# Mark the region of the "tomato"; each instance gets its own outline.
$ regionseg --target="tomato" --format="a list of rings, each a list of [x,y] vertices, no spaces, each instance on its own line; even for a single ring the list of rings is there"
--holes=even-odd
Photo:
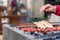
[[[45,30],[47,31],[45,32],[50,32],[50,28],[49,28]]]
[[[23,28],[21,29],[25,32],[27,32],[27,28]]]
[[[45,31],[47,29],[43,28],[42,27],[41,31]]]
[[[57,31],[57,27],[55,27],[54,26],[53,31]]]
[[[49,31],[52,32],[53,30],[53,28],[50,28]]]
[[[41,31],[41,33],[46,34],[47,32],[45,28],[44,27]]]
[[[60,31],[60,27],[56,27],[58,28],[56,29]]]
[[[39,28],[37,30],[38,32],[42,32],[40,31],[43,29]]]
[[[30,32],[30,29],[32,28],[27,28],[27,32]]]
[[[33,28],[31,28],[30,31],[33,32],[36,30]]]

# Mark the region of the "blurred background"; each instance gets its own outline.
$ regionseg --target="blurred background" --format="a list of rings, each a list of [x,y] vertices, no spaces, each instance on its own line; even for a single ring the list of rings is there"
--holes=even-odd
[[[0,0],[0,34],[2,34],[2,28],[3,24],[16,24],[16,25],[22,21],[22,20],[26,21],[26,20],[30,22],[41,20],[49,20],[51,16],[51,12],[49,15],[49,12],[45,12],[41,13],[40,12],[41,5],[42,6],[46,4],[59,5],[60,5],[60,0]]]

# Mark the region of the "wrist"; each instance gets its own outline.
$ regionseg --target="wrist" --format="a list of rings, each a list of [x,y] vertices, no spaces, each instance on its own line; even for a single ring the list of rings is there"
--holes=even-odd
[[[56,6],[52,6],[54,7],[52,9],[55,14],[56,11]]]

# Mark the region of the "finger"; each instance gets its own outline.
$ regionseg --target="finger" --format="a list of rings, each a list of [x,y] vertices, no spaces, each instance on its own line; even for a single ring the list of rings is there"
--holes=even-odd
[[[46,11],[46,9],[50,8],[52,5],[47,4],[47,5],[42,6],[40,10],[40,12],[42,12]]]
[[[45,10],[43,5],[40,9],[40,12],[43,12]]]
[[[40,10],[40,12],[42,12],[46,11],[46,9],[50,8],[47,6],[42,6]]]

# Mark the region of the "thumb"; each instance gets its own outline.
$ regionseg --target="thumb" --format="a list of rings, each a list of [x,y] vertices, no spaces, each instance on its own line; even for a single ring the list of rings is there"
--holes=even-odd
[[[40,9],[40,12],[44,12],[45,9],[43,5]]]

